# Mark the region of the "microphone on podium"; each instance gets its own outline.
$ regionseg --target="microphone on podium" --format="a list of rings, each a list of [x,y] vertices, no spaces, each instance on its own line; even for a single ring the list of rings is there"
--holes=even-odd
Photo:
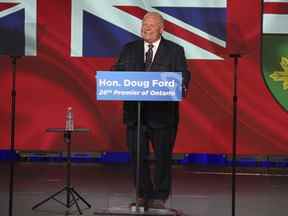
[[[145,67],[144,62],[143,63],[141,62],[142,63],[131,61],[132,62],[128,61],[120,61],[115,64],[111,66],[111,70],[120,71],[144,71]]]

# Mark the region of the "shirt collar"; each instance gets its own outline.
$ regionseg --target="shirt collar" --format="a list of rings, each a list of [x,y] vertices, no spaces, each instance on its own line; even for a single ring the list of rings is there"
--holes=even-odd
[[[153,43],[153,50],[157,50],[158,47],[160,43],[161,39],[161,36],[157,41],[153,42],[152,45]],[[147,49],[148,51],[148,45],[151,44],[151,43],[149,43],[145,41],[144,42],[145,51]]]

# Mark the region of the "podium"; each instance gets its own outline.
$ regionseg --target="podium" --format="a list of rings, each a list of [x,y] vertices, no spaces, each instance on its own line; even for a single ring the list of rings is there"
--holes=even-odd
[[[82,201],[88,208],[91,208],[91,205],[73,188],[71,184],[71,144],[72,134],[74,133],[78,133],[89,132],[89,129],[85,128],[77,128],[70,130],[68,130],[64,128],[49,128],[45,131],[48,132],[59,133],[63,133],[64,137],[64,143],[67,144],[67,148],[66,169],[66,185],[60,190],[56,192],[47,198],[33,206],[31,210],[34,210],[50,200],[54,200],[64,206],[68,209],[70,209],[75,204],[80,215],[82,212],[78,202],[78,200]],[[66,193],[66,202],[57,199],[57,196],[61,194],[62,193]]]
[[[140,143],[142,123],[141,115],[142,101],[182,101],[182,72],[136,71],[98,71],[96,75],[97,87],[96,91],[97,100],[112,101],[137,101],[137,123],[136,162],[136,200],[134,208],[129,208],[127,203],[127,208],[115,207],[102,210],[98,210],[94,212],[94,215],[146,215],[153,216],[158,215],[173,216],[182,215],[182,213],[174,209],[151,209],[145,210],[139,206],[138,202],[139,193],[140,171]]]

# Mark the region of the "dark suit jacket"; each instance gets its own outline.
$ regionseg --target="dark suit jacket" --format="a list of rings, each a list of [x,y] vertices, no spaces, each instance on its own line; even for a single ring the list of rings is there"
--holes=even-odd
[[[156,53],[150,71],[182,72],[183,78],[183,83],[185,88],[188,88],[188,84],[190,79],[190,73],[187,69],[186,61],[183,47],[180,46],[168,40],[162,38]],[[177,126],[179,119],[179,106],[178,102],[158,102],[152,101],[150,102],[142,102],[142,121],[146,124],[152,127],[156,127]],[[145,71],[144,60],[144,41],[141,39],[126,44],[121,53],[115,68],[116,70],[125,71]],[[137,102],[124,102],[123,115],[124,123],[128,125],[136,125],[137,121]]]

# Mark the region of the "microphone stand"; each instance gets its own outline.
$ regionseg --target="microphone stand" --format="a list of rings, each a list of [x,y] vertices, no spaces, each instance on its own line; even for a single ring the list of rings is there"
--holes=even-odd
[[[14,182],[14,163],[15,157],[14,159],[15,149],[15,127],[16,119],[15,115],[16,111],[16,67],[17,59],[21,57],[19,56],[10,56],[12,65],[12,82],[11,101],[11,135],[10,139],[11,143],[10,150],[10,172],[9,191],[9,208],[8,215],[11,216],[13,215],[13,202]]]
[[[232,210],[232,216],[235,216],[235,211],[236,193],[236,168],[237,144],[237,114],[238,102],[237,87],[238,75],[237,77],[238,63],[239,59],[242,55],[238,53],[233,53],[228,56],[234,60],[233,77],[233,112],[232,125],[233,129],[232,134]]]
[[[142,105],[141,101],[137,101],[137,129],[136,152],[136,168],[135,173],[136,177],[135,182],[136,195],[135,206],[135,213],[138,214],[136,213],[140,214],[142,212],[141,211],[138,200],[139,200],[140,185],[141,167],[141,139],[142,133],[141,135],[142,129],[142,121],[141,117],[142,115]],[[118,63],[110,68],[113,70],[124,71],[127,71],[127,63]],[[138,68],[144,68],[145,66],[141,67]],[[98,214],[98,212],[95,213]]]
[[[137,140],[136,145],[137,150],[136,173],[136,208],[136,212],[139,212],[140,210],[138,201],[139,199],[140,185],[141,165],[141,159],[140,161],[141,153],[141,134],[142,130],[141,115],[141,101],[138,101],[137,104]]]

